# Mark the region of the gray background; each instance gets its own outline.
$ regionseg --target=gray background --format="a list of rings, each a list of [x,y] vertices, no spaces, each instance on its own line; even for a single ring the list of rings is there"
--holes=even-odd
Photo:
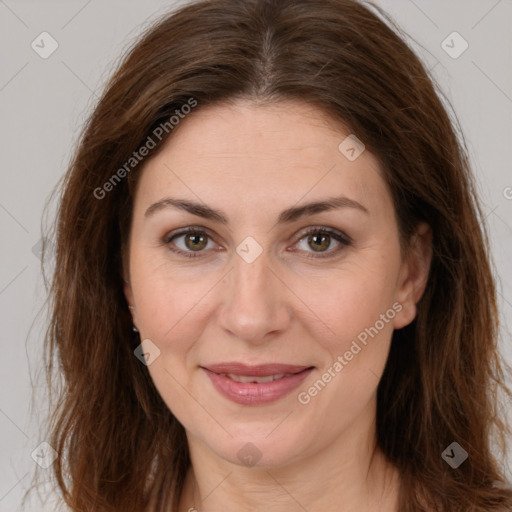
[[[30,483],[36,466],[30,455],[45,438],[40,425],[45,416],[44,380],[42,376],[41,340],[45,323],[44,316],[36,316],[46,298],[37,255],[37,245],[41,238],[41,219],[44,206],[52,189],[64,172],[82,125],[117,58],[147,23],[177,3],[170,1],[108,1],[88,0],[46,1],[0,0],[0,131],[1,151],[0,224],[2,247],[0,265],[1,358],[0,367],[0,511],[20,510],[20,498]],[[512,363],[511,330],[512,322],[512,175],[510,168],[512,153],[512,3],[508,0],[382,0],[378,2],[419,44],[411,43],[424,59],[454,107],[467,139],[491,236],[492,251],[499,280],[502,350],[508,362]],[[48,31],[60,46],[49,58],[43,60],[30,45],[44,31]],[[440,45],[455,30],[469,43],[468,49],[454,60]],[[447,40],[453,51],[461,50],[461,40]],[[26,510],[43,510],[42,505],[32,500]],[[37,392],[33,409],[30,405],[33,390]],[[510,414],[511,404],[503,406]],[[44,510],[54,510],[50,504]]]

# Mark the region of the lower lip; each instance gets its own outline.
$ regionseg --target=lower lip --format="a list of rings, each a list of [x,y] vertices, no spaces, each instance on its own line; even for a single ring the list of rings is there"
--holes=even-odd
[[[234,402],[244,405],[260,405],[275,401],[283,397],[298,387],[311,372],[313,368],[306,369],[296,374],[273,381],[262,383],[246,383],[235,381],[228,377],[217,374],[207,369],[203,368],[219,393]]]

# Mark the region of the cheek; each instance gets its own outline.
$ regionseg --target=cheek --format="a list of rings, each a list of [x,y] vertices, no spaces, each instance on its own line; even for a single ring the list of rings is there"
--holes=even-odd
[[[214,276],[210,273],[193,272],[171,266],[164,255],[159,254],[155,257],[151,252],[142,250],[133,252],[131,259],[131,281],[136,304],[138,325],[142,335],[151,339],[164,347],[171,344],[176,347],[175,341],[180,340],[186,341],[199,324],[194,318],[201,315],[210,290],[215,283]]]
[[[332,272],[328,274],[315,276],[313,283],[309,280],[296,283],[296,289],[301,297],[307,298],[307,304],[318,316],[317,323],[322,330],[330,334],[329,338],[334,338],[333,343],[338,343],[343,347],[346,342],[356,337],[367,328],[372,326],[385,314],[386,319],[395,317],[396,312],[392,307],[394,302],[396,277],[396,270],[393,265],[388,265],[383,259],[381,264],[375,264],[371,265],[369,259],[359,262],[336,273]],[[385,331],[390,333],[391,325],[386,322]],[[319,341],[323,337],[316,337]]]
[[[208,307],[208,291],[214,286],[211,277],[197,277],[184,281],[174,278],[160,268],[146,273],[141,273],[131,280],[137,302],[137,310],[140,334],[143,339],[149,338],[158,347],[159,356],[147,367],[152,380],[162,399],[175,416],[181,419],[201,417],[201,408],[190,397],[189,391],[192,387],[193,363],[197,358],[197,341],[201,336],[207,321]],[[193,428],[194,422],[187,427]]]
[[[307,389],[305,399],[315,401],[314,408],[329,409],[331,414],[336,416],[338,424],[341,420],[334,411],[338,409],[328,404],[339,404],[344,412],[338,414],[351,416],[356,415],[374,394],[387,360],[393,329],[393,321],[401,307],[395,301],[396,283],[399,267],[399,252],[373,247],[356,260],[350,262],[337,272],[315,276],[314,281],[297,283],[298,294],[307,298],[307,304],[319,317],[309,321],[311,336],[325,355],[319,376],[321,381],[314,384],[311,396]],[[317,395],[318,399],[312,397],[325,385],[327,389]]]
[[[300,404],[306,405],[308,414],[315,416],[323,416],[328,425],[327,429],[333,436],[345,428],[366,409],[367,404],[373,399],[388,356],[393,329],[393,320],[401,306],[393,302],[393,284],[386,274],[373,274],[356,272],[345,275],[336,282],[326,279],[321,293],[317,287],[315,293],[309,288],[308,303],[313,311],[318,311],[322,321],[315,321],[316,329],[312,334],[317,344],[317,349],[321,346],[325,356],[316,380],[301,389],[298,398]]]

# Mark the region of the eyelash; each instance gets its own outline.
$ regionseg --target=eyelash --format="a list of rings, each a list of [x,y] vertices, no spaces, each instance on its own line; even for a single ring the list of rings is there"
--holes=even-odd
[[[297,243],[312,235],[327,235],[341,244],[338,248],[327,252],[310,253],[305,257],[316,259],[328,258],[336,256],[342,248],[350,246],[352,242],[350,238],[344,234],[329,228],[312,227],[302,234]],[[207,232],[202,229],[194,227],[190,227],[173,234],[173,233],[166,236],[162,241],[173,252],[187,258],[194,258],[201,257],[204,251],[199,251],[195,252],[191,251],[185,251],[171,247],[170,243],[177,238],[191,234],[196,235],[206,235],[210,241],[212,238]]]

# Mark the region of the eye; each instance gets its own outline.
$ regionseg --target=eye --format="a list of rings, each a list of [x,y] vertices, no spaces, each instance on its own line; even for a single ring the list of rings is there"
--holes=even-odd
[[[175,252],[183,256],[192,258],[200,256],[204,249],[213,247],[208,247],[208,242],[213,243],[209,235],[203,230],[191,227],[174,234],[172,233],[168,235],[163,239],[163,243],[167,245],[171,251]]]
[[[303,244],[303,250],[310,253],[306,257],[315,258],[320,258],[331,257],[338,254],[343,248],[351,244],[350,238],[342,233],[331,229],[314,227],[305,232],[297,244],[298,245]],[[327,250],[331,247],[333,240],[337,243],[335,250]],[[307,248],[311,248],[312,252],[307,250]]]
[[[344,247],[351,245],[351,239],[346,235],[333,229],[318,227],[314,227],[307,230],[298,241],[296,246],[304,245],[298,248],[307,253],[307,257],[314,258],[324,258],[336,256]],[[206,250],[218,247],[213,242],[209,234],[203,229],[196,227],[189,227],[178,232],[168,234],[162,241],[171,251],[188,258],[201,257]],[[334,240],[337,244],[334,250],[329,250]],[[308,251],[309,247],[313,251]]]

